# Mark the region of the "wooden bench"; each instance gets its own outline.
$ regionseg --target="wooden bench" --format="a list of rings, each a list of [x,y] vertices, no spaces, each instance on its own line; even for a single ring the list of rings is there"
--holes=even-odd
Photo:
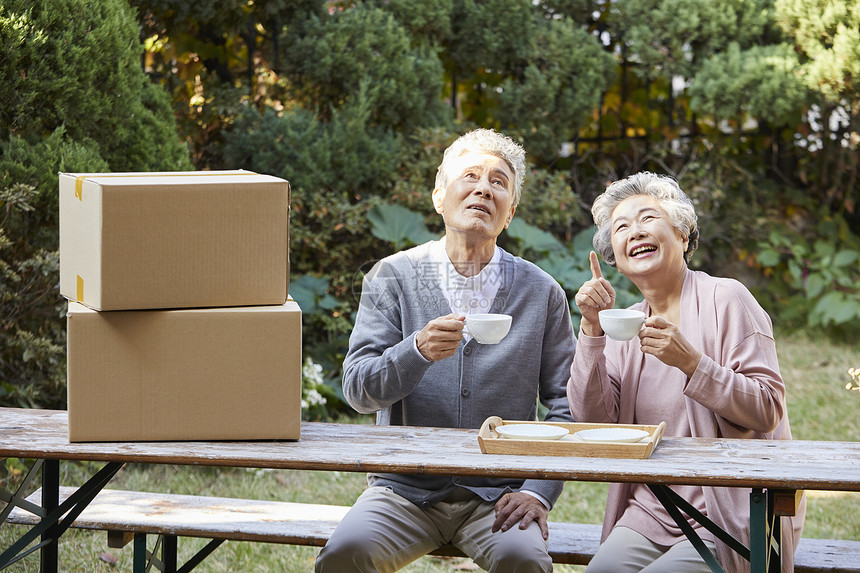
[[[163,535],[165,540],[161,565],[168,564],[164,570],[188,571],[226,540],[274,543],[323,547],[349,507],[315,504],[207,497],[203,496],[103,490],[72,524],[74,528],[108,531],[108,547],[119,548],[135,540],[135,571],[142,571],[145,561],[152,557],[146,550],[146,535]],[[809,539],[803,538],[795,555],[795,572],[860,572],[860,541]],[[601,525],[551,522],[549,550],[555,563],[585,565],[591,560],[599,545]],[[193,537],[213,540],[180,569],[175,566],[177,537]],[[40,518],[27,511],[15,507],[6,520],[12,523],[33,526]],[[453,546],[444,546],[431,554],[446,556],[463,556]],[[26,499],[37,505],[41,503],[40,489]],[[61,502],[73,492],[73,488],[60,488]]]

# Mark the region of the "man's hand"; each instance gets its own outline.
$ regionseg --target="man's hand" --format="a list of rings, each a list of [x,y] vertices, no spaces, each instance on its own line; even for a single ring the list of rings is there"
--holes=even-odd
[[[548,539],[549,534],[547,521],[548,511],[544,505],[534,496],[521,492],[514,492],[503,495],[495,505],[496,518],[492,527],[492,532],[506,531],[519,521],[521,529],[525,529],[533,522],[537,522],[541,530],[544,540]]]
[[[438,361],[454,355],[463,337],[462,332],[464,326],[465,316],[453,313],[448,315],[432,320],[421,330],[416,335],[416,345],[418,350],[427,360]]]
[[[603,277],[597,254],[591,250],[589,257],[590,267],[592,274],[592,278],[583,284],[575,296],[575,302],[582,316],[581,329],[587,336],[603,336],[603,331],[599,323],[598,313],[602,310],[613,308],[615,302],[616,294],[610,283]]]

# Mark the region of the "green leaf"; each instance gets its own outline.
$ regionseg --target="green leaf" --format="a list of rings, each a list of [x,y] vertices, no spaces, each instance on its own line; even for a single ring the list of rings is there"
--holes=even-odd
[[[828,282],[824,278],[820,273],[810,273],[806,279],[805,286],[807,297],[811,299],[819,296]]]
[[[438,237],[430,232],[425,225],[423,216],[400,205],[381,204],[372,206],[368,213],[368,218],[371,223],[371,233],[377,238],[394,243],[396,249],[400,249],[406,246],[421,244]]]
[[[581,231],[575,236],[572,245],[572,251],[578,255],[587,255],[593,248],[593,238],[596,232],[596,228],[592,226]]]
[[[772,249],[766,249],[757,254],[758,263],[766,267],[773,267],[778,265],[780,261],[780,254],[776,251]]]
[[[852,275],[846,274],[841,274],[836,277],[836,282],[839,286],[843,287],[847,290],[852,291],[857,291],[858,286],[858,282],[857,277]]]
[[[809,249],[805,244],[801,243],[796,243],[798,244],[790,245],[792,254],[796,258],[804,259],[809,253]]]
[[[849,321],[854,311],[854,302],[846,299],[845,294],[838,291],[831,291],[820,298],[810,314],[810,320],[823,325],[834,323],[838,324]]]
[[[815,255],[821,258],[831,257],[835,252],[835,248],[834,244],[828,241],[822,240],[817,240],[814,245]]]
[[[801,281],[803,273],[803,268],[797,262],[793,260],[789,260],[787,264],[790,273],[794,281]]]
[[[332,295],[326,294],[321,298],[319,299],[317,303],[320,308],[327,310],[331,310],[335,308],[339,305],[338,301]]]
[[[337,300],[328,293],[329,281],[327,278],[315,277],[311,275],[302,275],[294,277],[290,284],[289,292],[290,296],[294,299],[305,314],[312,314],[335,308],[338,304]]]
[[[846,296],[842,296],[840,300],[829,308],[827,315],[828,320],[835,324],[843,324],[851,321],[857,311],[857,308],[860,304],[858,301],[852,300]]]
[[[768,237],[771,244],[779,244],[782,239],[782,234],[775,230],[770,230]],[[760,246],[765,246],[761,243],[759,243]]]
[[[542,230],[519,219],[514,219],[507,230],[507,233],[513,238],[519,241],[524,248],[533,250],[542,253],[564,250],[564,245],[551,234]]]
[[[581,287],[583,283],[591,278],[590,270],[580,268],[576,265],[576,261],[573,257],[561,255],[553,255],[536,261],[537,266],[549,274],[559,282],[563,288],[573,292],[577,291]]]
[[[853,264],[857,260],[860,255],[858,252],[850,249],[844,249],[837,252],[833,260],[833,265],[836,267],[842,267],[847,266]]]
[[[791,239],[786,236],[781,232],[776,230],[772,230],[769,234],[769,243],[759,243],[759,247],[765,248],[771,246],[771,245],[779,247],[792,247],[792,243]]]

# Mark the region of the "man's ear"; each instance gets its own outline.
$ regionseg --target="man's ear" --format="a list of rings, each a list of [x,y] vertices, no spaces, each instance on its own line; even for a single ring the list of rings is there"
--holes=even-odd
[[[511,206],[510,211],[506,220],[505,227],[507,229],[513,218],[516,210],[516,206]]]
[[[432,193],[432,201],[435,209],[438,214],[443,214],[443,202],[445,194],[445,189],[440,187],[436,187]]]

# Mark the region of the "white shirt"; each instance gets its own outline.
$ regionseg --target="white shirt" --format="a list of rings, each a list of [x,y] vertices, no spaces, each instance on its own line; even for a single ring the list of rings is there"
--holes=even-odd
[[[489,313],[495,298],[501,285],[501,251],[499,247],[495,247],[494,254],[488,264],[475,276],[465,277],[458,272],[447,254],[445,237],[432,247],[431,253],[434,263],[438,265],[438,274],[440,281],[440,287],[453,313],[465,315],[483,313]],[[468,333],[464,333],[464,339],[468,342],[472,338]]]

